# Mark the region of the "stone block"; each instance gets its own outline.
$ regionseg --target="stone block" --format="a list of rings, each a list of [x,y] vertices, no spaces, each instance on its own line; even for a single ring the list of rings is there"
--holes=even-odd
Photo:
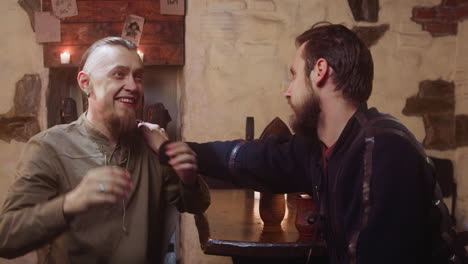
[[[467,146],[468,146],[468,115],[457,115],[456,118],[456,142],[458,147]]]
[[[420,82],[418,94],[407,99],[405,106],[403,110],[403,114],[408,115],[421,115],[440,114],[444,113],[454,115],[455,107],[455,95],[454,97],[455,85],[453,82],[448,82],[440,79],[438,80],[425,80]]]
[[[41,11],[41,0],[18,0],[18,4],[25,10],[28,15],[32,29],[35,33],[35,25],[34,14],[36,11],[39,12]]]
[[[456,8],[439,8],[437,13],[437,17],[439,20],[446,21],[455,21],[461,18],[468,13],[468,8],[458,7]]]
[[[412,9],[412,20],[417,23],[422,24],[423,30],[430,32],[433,37],[437,37],[451,35],[456,35],[458,32],[458,23],[459,21],[468,17],[468,0],[444,0],[440,5],[429,7],[423,7],[417,6]]]
[[[378,0],[348,0],[348,3],[351,9],[354,19],[357,21],[378,22],[379,2]]]
[[[40,128],[36,117],[13,117],[9,118],[2,115],[0,115],[0,139],[5,141],[9,143],[13,140],[24,142],[28,142],[29,138],[40,132]]]
[[[438,37],[452,35],[456,35],[458,31],[458,24],[455,22],[448,22],[450,23],[442,22],[428,22],[423,24],[423,30],[425,30],[429,32],[434,37]]]
[[[453,115],[454,111],[454,104],[453,100],[445,100],[433,98],[425,98],[411,97],[407,99],[405,106],[402,113],[409,116],[414,115],[432,114],[436,113],[449,113]]]
[[[14,116],[36,116],[40,102],[41,85],[41,80],[39,75],[28,74],[23,76],[21,80],[17,82],[16,86],[16,90],[14,100]]]
[[[16,88],[13,107],[5,114],[0,114],[0,139],[9,142],[14,139],[15,140],[25,142],[31,137],[40,131],[40,127],[37,118],[37,112],[40,104],[41,82],[39,75],[25,74],[23,78],[16,83]]]
[[[464,4],[468,4],[468,0],[443,0],[442,2],[442,6],[446,7],[451,6],[456,6]]]
[[[453,149],[456,147],[455,129],[455,115],[446,113],[448,114],[432,114],[424,115],[423,119],[426,133],[426,137],[424,139],[423,144],[425,148],[430,149],[444,150]]]
[[[418,22],[423,22],[430,21],[435,18],[437,13],[435,8],[431,7],[430,8],[426,7],[414,7],[412,11],[412,20]]]
[[[369,48],[378,42],[379,39],[383,37],[383,36],[389,29],[389,25],[387,24],[381,24],[383,25],[375,26],[357,26],[352,29],[363,41]]]
[[[448,98],[453,99],[454,97],[455,86],[454,82],[450,82],[439,79],[437,80],[425,80],[420,83],[418,95],[421,98],[426,98],[430,97],[437,98]]]
[[[443,150],[452,149],[462,145],[468,145],[468,116],[459,116],[455,117],[455,86],[454,82],[450,82],[439,79],[437,80],[425,80],[420,82],[418,94],[407,99],[403,112],[406,115],[416,115],[423,116],[424,125],[426,134],[423,144],[426,148],[431,149]]]

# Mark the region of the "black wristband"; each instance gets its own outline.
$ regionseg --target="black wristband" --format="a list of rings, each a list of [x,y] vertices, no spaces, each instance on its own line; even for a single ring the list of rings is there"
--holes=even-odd
[[[160,146],[159,151],[159,162],[163,165],[168,165],[170,158],[166,153],[168,143],[169,144],[173,142],[169,140],[167,140]]]

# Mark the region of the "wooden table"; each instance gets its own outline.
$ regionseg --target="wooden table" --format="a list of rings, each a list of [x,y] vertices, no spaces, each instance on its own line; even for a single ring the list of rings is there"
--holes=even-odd
[[[263,230],[263,224],[258,211],[258,200],[254,198],[253,191],[241,189],[217,190],[211,189],[211,205],[204,215],[199,215],[195,218],[202,248],[205,254],[231,256],[234,263],[285,263],[289,264],[298,263],[305,264],[310,253],[312,260],[308,263],[326,263],[326,251],[324,243],[299,242],[299,234],[294,225],[295,215],[295,209],[293,203],[288,203],[285,217],[281,225],[281,230],[274,232],[267,232]]]

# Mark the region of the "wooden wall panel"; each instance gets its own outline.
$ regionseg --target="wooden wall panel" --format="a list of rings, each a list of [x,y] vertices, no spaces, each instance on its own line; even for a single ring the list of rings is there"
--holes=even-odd
[[[140,45],[139,48],[144,54],[144,65],[184,65],[184,44],[147,44],[145,45]],[[88,47],[87,45],[64,46],[58,45],[44,45],[44,60],[47,61],[47,67],[53,68],[54,67],[78,67],[82,56]],[[60,53],[64,52],[66,51],[71,53],[70,64],[60,64]]]
[[[89,45],[102,38],[110,36],[121,36],[124,21],[127,15],[131,14],[141,16],[145,18],[145,22],[139,48],[145,53],[144,62],[145,65],[184,65],[184,28],[185,16],[169,16],[160,14],[160,0],[77,0],[78,12],[78,16],[61,19],[61,35],[62,41],[59,43],[48,43],[44,44],[44,63],[46,67],[74,67],[78,66],[82,55],[89,46]],[[60,64],[60,53],[67,51],[71,54],[71,63],[66,65]],[[52,11],[51,0],[43,0],[43,11]]]
[[[144,17],[146,21],[157,21],[180,20],[182,16],[164,15],[160,15],[159,1],[124,1],[120,0],[108,1],[101,1],[78,1],[77,4],[79,15],[62,19],[62,23],[82,23],[105,22],[123,22],[127,14],[131,14]],[[52,11],[51,0],[43,0],[43,11]]]
[[[61,37],[62,41],[59,43],[49,43],[49,45],[88,45],[93,43],[99,39],[110,36],[121,36],[123,25],[123,23],[75,23],[71,24],[61,24]],[[159,22],[148,22],[144,23],[143,34],[139,44],[178,43],[183,43],[184,37],[182,30],[184,26],[182,21],[161,21]]]
[[[44,61],[46,67],[78,67],[81,59],[81,57],[89,46],[85,45],[70,46],[50,45],[44,45],[43,49]],[[60,59],[60,53],[67,52],[71,54],[70,59],[70,64],[61,64]]]
[[[147,45],[142,45],[138,48],[144,53],[144,65],[184,65],[184,44],[169,44],[165,45],[155,44],[145,44]]]

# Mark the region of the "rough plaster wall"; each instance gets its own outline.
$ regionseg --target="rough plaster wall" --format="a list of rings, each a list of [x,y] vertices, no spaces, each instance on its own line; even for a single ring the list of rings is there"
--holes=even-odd
[[[42,47],[36,43],[34,34],[31,28],[29,19],[25,11],[17,4],[17,0],[2,0],[0,3],[0,24],[5,26],[0,27],[0,59],[2,66],[0,73],[0,86],[2,90],[0,94],[0,113],[5,113],[12,107],[16,82],[22,78],[24,74],[40,74],[42,82],[42,91],[39,121],[42,128],[45,128],[45,110],[44,105],[45,93],[47,85],[48,70],[43,67],[42,52]],[[8,187],[11,183],[13,179],[13,175],[17,160],[24,145],[24,143],[13,141],[9,144],[0,140],[0,203],[2,204]],[[10,261],[0,259],[0,264],[7,263],[28,263],[32,258],[26,258]]]
[[[431,79],[458,80],[456,90],[468,99],[468,86],[466,82],[468,67],[468,59],[457,58],[461,53],[468,54],[466,43],[468,39],[468,23],[460,23],[459,35],[432,39],[429,33],[421,30],[421,26],[411,21],[411,11],[414,6],[431,6],[440,4],[441,0],[381,0],[378,23],[355,23],[346,0],[189,0],[186,22],[186,61],[181,88],[181,111],[182,135],[185,140],[192,141],[230,140],[245,137],[245,118],[252,115],[255,119],[255,134],[257,138],[266,125],[277,115],[286,122],[291,112],[283,96],[288,82],[288,69],[295,51],[294,38],[317,21],[326,20],[335,23],[343,23],[349,27],[356,25],[365,26],[389,23],[390,29],[371,50],[374,58],[375,70],[374,90],[368,106],[374,106],[397,117],[422,141],[425,133],[422,118],[405,116],[401,113],[407,98],[416,94],[420,80]],[[468,228],[468,178],[465,174],[468,169],[468,148],[451,151],[430,151],[429,155],[451,159],[455,165],[460,200],[457,211],[460,224]],[[200,252],[198,239],[182,234],[183,259],[190,259],[190,263],[231,263],[229,258],[205,256]],[[457,113],[468,113],[468,105],[457,100]],[[184,228],[193,229],[192,216],[183,216]]]
[[[189,1],[188,8],[186,42],[185,90],[183,92],[186,97],[183,117],[183,136],[191,140],[203,141],[215,138],[224,139],[243,138],[245,133],[245,118],[252,115],[255,119],[255,134],[258,138],[265,126],[277,115],[285,121],[289,119],[290,109],[282,96],[288,84],[289,72],[289,63],[295,50],[293,42],[294,37],[315,22],[325,19],[329,16],[340,17],[339,22],[353,21],[351,13],[339,0],[327,1],[307,1],[287,0],[279,1],[261,0],[239,1]],[[340,8],[329,8],[335,6]]]
[[[456,59],[456,64],[451,77],[455,83],[455,93],[456,97],[455,114],[468,114],[468,44],[468,20],[465,20],[459,24],[459,32],[457,36]],[[459,196],[458,197],[457,212],[458,220],[465,230],[468,230],[468,175],[467,177],[468,169],[468,147],[466,147],[457,149],[454,161],[456,178],[458,185]]]

